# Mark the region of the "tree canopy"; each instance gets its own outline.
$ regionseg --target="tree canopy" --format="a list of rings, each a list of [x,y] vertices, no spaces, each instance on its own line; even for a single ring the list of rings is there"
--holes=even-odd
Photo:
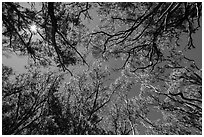
[[[194,58],[189,57],[186,53],[191,53],[195,49],[201,49],[201,39],[194,37],[202,28],[202,2],[96,2],[74,2],[70,3],[60,2],[19,3],[2,2],[2,47],[3,53],[14,54],[21,56],[28,57],[31,61],[27,64],[25,73],[20,74],[14,73],[13,68],[3,65],[2,70],[2,133],[7,134],[70,135],[124,135],[149,134],[160,135],[165,134],[172,135],[202,134],[202,78],[201,63]],[[155,113],[161,117],[154,120]],[[49,67],[58,69],[46,69]],[[197,40],[200,44],[195,44]]]

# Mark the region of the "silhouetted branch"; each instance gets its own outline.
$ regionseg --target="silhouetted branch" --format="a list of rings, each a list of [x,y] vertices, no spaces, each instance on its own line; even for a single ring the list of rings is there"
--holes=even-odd
[[[68,70],[71,75],[72,76],[73,76],[72,72],[65,66],[61,58],[62,53],[61,52],[61,51],[58,47],[56,43],[55,35],[57,31],[57,20],[55,19],[54,10],[54,3],[50,3],[52,2],[48,3],[48,13],[50,16],[52,25],[51,36],[51,40],[54,48],[56,52],[60,63],[64,71],[67,70]]]

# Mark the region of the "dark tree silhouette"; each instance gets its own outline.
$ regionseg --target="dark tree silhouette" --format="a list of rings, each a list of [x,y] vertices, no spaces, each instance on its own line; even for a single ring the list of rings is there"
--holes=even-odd
[[[195,45],[194,34],[201,30],[202,2],[142,2],[138,3],[134,2],[107,2],[89,3],[82,2],[64,3],[52,2],[38,3],[38,6],[33,3],[29,3],[31,7],[23,6],[22,3],[2,2],[2,48],[4,52],[11,52],[21,56],[30,57],[33,61],[27,67],[27,73],[19,74],[15,74],[12,68],[3,65],[2,70],[2,133],[7,135],[11,134],[62,135],[96,135],[107,134],[111,135],[162,134],[175,134],[179,135],[196,134],[202,134],[202,78],[200,65],[196,64],[196,60],[190,58],[185,54],[201,45]],[[95,29],[90,29],[85,22],[90,21],[95,18],[99,18],[100,22]],[[163,116],[157,120],[151,120],[152,108]],[[88,69],[80,73],[74,72],[70,69],[77,66],[84,66]],[[44,72],[41,68],[45,68],[53,65],[60,68],[57,72],[48,71]],[[104,65],[112,66],[112,60],[119,61],[117,67],[109,68]],[[69,80],[66,79],[66,70],[71,76]],[[136,84],[140,84],[141,88],[137,89],[133,88]],[[134,91],[137,95],[133,97],[130,92]],[[112,80],[113,75],[117,75],[117,79]],[[90,64],[90,60],[95,60],[94,64]],[[186,41],[181,44],[181,40]]]
[[[30,134],[38,127],[41,120],[45,117],[46,111],[46,104],[50,101],[47,99],[53,97],[49,94],[51,94],[52,86],[50,88],[50,84],[55,84],[59,83],[60,80],[56,82],[54,77],[58,77],[53,74],[49,72],[49,73],[42,75],[39,71],[30,69],[30,72],[23,74],[16,75],[14,81],[9,79],[3,81],[2,86],[2,96],[3,94],[2,101],[3,105],[2,110],[2,116],[3,134]],[[12,74],[12,72],[11,74],[12,69],[5,66],[3,66],[3,77],[9,78],[7,77]],[[35,130],[34,133],[36,132]]]
[[[100,57],[106,60],[110,59],[113,57],[122,58],[124,64],[119,68],[115,68],[115,70],[127,70],[129,74],[127,75],[140,75],[144,73],[148,78],[141,82],[143,87],[141,94],[147,94],[142,98],[150,99],[149,104],[161,109],[164,116],[169,118],[170,122],[156,124],[152,123],[150,124],[151,130],[151,134],[200,134],[202,130],[202,106],[202,84],[201,69],[195,64],[195,60],[186,57],[185,52],[194,48],[196,48],[193,41],[193,35],[201,26],[201,3],[175,3],[98,3],[100,8],[99,13],[101,16],[102,24],[99,31],[97,30],[91,34],[93,40],[94,49],[100,48],[101,53]],[[180,44],[181,35],[186,35],[188,41],[185,46]],[[165,87],[161,87],[162,82],[165,82]],[[157,83],[157,86],[156,86],[152,83]],[[102,39],[101,43],[97,42]]]
[[[41,7],[42,9],[38,12],[34,7],[33,12],[27,8],[23,7],[18,3],[11,3],[7,2],[2,4],[3,29],[3,34],[6,38],[4,40],[5,44],[4,48],[8,50],[12,50],[16,52],[20,51],[20,54],[27,54],[31,56],[34,60],[39,62],[42,65],[50,64],[53,59],[58,64],[57,66],[62,68],[64,71],[68,70],[72,76],[71,71],[67,67],[70,65],[74,65],[81,60],[84,63],[88,66],[82,54],[77,50],[78,40],[83,41],[83,24],[79,23],[81,22],[80,18],[81,14],[85,14],[88,19],[88,10],[91,6],[87,3],[73,3],[68,4],[56,3],[42,3]],[[38,29],[35,35],[39,35],[37,39],[32,38],[34,32],[31,31],[30,27],[34,23]],[[77,8],[78,10],[77,12],[71,13],[73,9]],[[82,28],[79,32],[77,32],[79,27]],[[70,27],[72,23],[75,26]]]

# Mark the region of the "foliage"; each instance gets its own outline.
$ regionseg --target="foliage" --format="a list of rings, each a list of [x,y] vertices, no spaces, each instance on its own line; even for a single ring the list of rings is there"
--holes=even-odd
[[[60,134],[76,135],[99,134],[132,135],[141,134],[180,134],[184,135],[191,134],[202,134],[202,83],[201,68],[196,64],[194,59],[191,59],[186,56],[186,52],[190,52],[193,48],[197,48],[194,42],[193,36],[201,27],[201,21],[202,3],[194,2],[188,3],[164,2],[158,3],[110,2],[86,3],[82,2],[64,3],[56,3],[50,2],[46,3],[29,3],[30,7],[22,6],[22,3],[18,3],[2,2],[2,18],[3,22],[2,31],[2,48],[4,52],[13,52],[21,56],[29,56],[33,61],[27,68],[28,72],[21,74],[15,74],[12,68],[3,65],[2,70],[2,134],[39,134],[43,135]],[[90,22],[95,18],[99,18],[100,22],[92,31],[85,22]],[[150,115],[153,115],[152,109],[163,115],[160,119],[152,120]],[[104,67],[105,65],[112,66],[112,60],[119,61],[121,66],[112,68]],[[61,68],[55,72],[51,70],[44,72],[42,68],[50,67],[55,66]],[[86,66],[82,71],[73,73],[71,67]],[[179,42],[184,35],[186,38],[186,43]],[[129,97],[132,90],[139,95]],[[117,75],[119,71],[120,75],[116,79],[112,80],[113,75]],[[138,84],[142,87],[139,90],[133,87]],[[36,30],[31,29],[32,25],[36,25]],[[67,71],[71,76],[66,75]],[[94,60],[93,64],[90,60]]]
[[[46,106],[50,92],[52,92],[52,86],[56,86],[60,82],[55,80],[58,78],[51,72],[50,72],[46,74],[41,74],[42,72],[35,70],[30,69],[30,72],[24,74],[20,74],[16,76],[13,76],[16,78],[12,80],[3,81],[5,82],[2,85],[2,96],[3,94],[2,101],[2,116],[3,134],[27,134],[32,133],[32,130],[36,130],[35,128],[39,126],[39,121],[45,116]],[[5,71],[10,70],[6,67],[3,67],[3,71]],[[4,72],[3,77],[7,76]]]
[[[22,7],[20,3],[12,3],[6,2],[2,4],[3,28],[3,36],[5,36],[4,43],[4,50],[12,50],[17,53],[21,55],[28,55],[32,57],[36,63],[46,66],[52,64],[54,60],[54,62],[65,71],[68,70],[72,76],[71,71],[66,67],[70,65],[74,65],[81,60],[84,64],[86,62],[82,54],[78,51],[77,46],[79,41],[83,41],[83,36],[85,33],[85,28],[81,22],[80,17],[83,12],[87,16],[88,16],[86,12],[90,8],[89,4],[81,3],[68,4],[56,3],[42,3],[41,6],[42,9],[38,12],[34,4],[31,11],[29,8]],[[32,32],[30,28],[34,23],[37,27],[36,32]]]

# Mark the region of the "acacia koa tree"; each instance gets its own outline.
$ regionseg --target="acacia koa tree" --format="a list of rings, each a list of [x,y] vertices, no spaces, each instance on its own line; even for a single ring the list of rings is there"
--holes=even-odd
[[[116,90],[110,88],[105,82],[109,74],[108,70],[102,70],[101,67],[93,67],[93,70],[88,71],[73,77],[70,81],[63,84],[63,74],[50,72],[46,73],[47,72],[42,73],[40,69],[29,69],[28,73],[11,76],[15,78],[13,79],[7,77],[12,74],[12,69],[5,66],[3,66],[3,77],[6,81],[3,81],[3,97],[2,102],[3,110],[2,115],[3,125],[3,134],[52,134],[107,134],[105,130],[101,128],[99,123],[103,120],[104,116],[102,112],[104,107],[109,103],[113,95]]]
[[[161,110],[164,117],[164,121],[152,124],[147,133],[152,134],[201,134],[202,128],[202,106],[202,87],[201,66],[195,63],[195,60],[187,57],[186,53],[200,45],[194,45],[193,36],[201,27],[201,3],[170,3],[99,3],[99,12],[102,22],[99,30],[95,30],[95,32],[91,33],[91,37],[94,47],[100,54],[100,58],[107,60],[114,58],[121,58],[123,64],[119,67],[113,69],[118,70],[125,70],[129,76],[133,75],[137,78],[140,75],[141,90],[140,97]],[[180,41],[185,34],[187,42],[182,45]]]
[[[185,3],[167,2],[169,3],[149,3],[143,2],[139,3],[133,2],[121,3],[115,2],[83,3],[38,3],[38,6],[31,2],[30,8],[26,7],[19,3],[10,3],[4,2],[2,5],[2,18],[3,22],[2,33],[3,51],[9,51],[14,52],[19,55],[25,55],[31,57],[34,61],[34,65],[47,67],[53,65],[63,69],[63,71],[68,71],[72,76],[71,80],[63,87],[61,76],[57,74],[41,74],[32,70],[32,72],[17,76],[15,81],[12,83],[8,77],[12,73],[11,69],[3,66],[3,134],[117,134],[202,134],[202,86],[201,65],[196,63],[194,59],[188,57],[186,53],[198,47],[194,42],[194,34],[201,30],[202,3],[197,2]],[[88,66],[86,71],[80,74],[73,74],[69,67],[74,66],[83,65]],[[84,21],[90,21],[94,18],[99,18],[100,22],[94,30],[92,31]],[[155,121],[149,118],[152,109],[157,110],[164,116]],[[103,66],[108,62],[119,60],[119,65],[107,71]],[[107,79],[116,72],[122,73],[114,82]],[[95,59],[103,64],[95,66],[88,61]],[[134,97],[127,96],[133,90],[140,93]],[[141,84],[141,89],[134,89],[135,84]],[[36,32],[31,29],[33,24],[37,26]],[[40,77],[38,83],[34,80]],[[182,39],[187,42],[181,44]],[[142,125],[144,127],[141,132]]]
[[[72,72],[68,69],[69,65],[75,65],[81,62],[88,66],[84,57],[84,52],[83,54],[78,51],[79,42],[83,42],[85,38],[83,37],[86,33],[86,29],[82,23],[81,24],[82,20],[81,16],[88,19],[90,18],[88,10],[91,6],[87,3],[40,3],[39,5],[35,5],[35,3],[31,3],[31,6],[25,7],[20,3],[5,2],[2,4],[3,36],[4,50],[10,50],[14,52],[19,55],[28,55],[37,63],[45,66],[50,65],[54,63],[56,66],[61,68],[65,71],[69,71],[72,76]],[[32,30],[31,28],[34,24],[36,26],[36,30]]]
[[[60,82],[61,77],[56,75],[52,72],[42,74],[41,70],[34,69],[30,69],[27,73],[15,75],[12,73],[12,69],[5,66],[3,66],[3,78],[6,78],[5,81],[2,81],[2,134],[33,134],[38,133],[38,126],[41,125],[41,121],[47,117],[49,111],[50,98],[52,99],[54,89],[58,89]]]

